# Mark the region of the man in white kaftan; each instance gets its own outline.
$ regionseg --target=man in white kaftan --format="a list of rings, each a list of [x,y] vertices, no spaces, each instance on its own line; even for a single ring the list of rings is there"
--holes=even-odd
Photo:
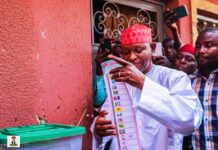
[[[151,49],[147,42],[138,42],[142,45],[137,45],[137,40],[127,45],[122,43],[124,53],[123,56],[125,60],[112,56],[108,57],[115,60],[123,65],[123,67],[111,71],[112,77],[115,81],[119,81],[128,83],[128,90],[133,101],[133,106],[136,113],[136,117],[142,150],[180,150],[182,147],[182,136],[187,135],[193,132],[195,128],[198,128],[201,123],[202,113],[203,111],[197,95],[192,88],[190,81],[186,74],[180,71],[175,70],[160,66],[153,65],[151,61]],[[109,148],[111,150],[118,150],[116,140],[113,140],[114,132],[109,132],[115,128],[104,123],[103,119],[108,120],[110,119],[104,115],[100,116],[95,119],[91,128],[93,135],[93,150],[103,150],[107,142],[111,141]],[[108,110],[106,103],[102,106],[102,110]],[[131,34],[135,29],[130,29],[132,30],[127,29]],[[140,60],[143,60],[142,65],[140,64]],[[138,72],[137,67],[142,72]],[[142,29],[143,31],[143,27],[138,27]]]

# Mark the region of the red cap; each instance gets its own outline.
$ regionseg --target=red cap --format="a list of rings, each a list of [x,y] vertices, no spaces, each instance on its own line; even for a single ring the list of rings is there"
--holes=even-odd
[[[179,50],[179,52],[187,52],[193,55],[195,55],[195,48],[190,44],[186,44],[182,46]]]
[[[121,42],[122,46],[124,45],[128,45],[140,43],[152,43],[152,39],[151,30],[150,28],[144,25],[142,25],[136,24],[122,31],[121,38]]]

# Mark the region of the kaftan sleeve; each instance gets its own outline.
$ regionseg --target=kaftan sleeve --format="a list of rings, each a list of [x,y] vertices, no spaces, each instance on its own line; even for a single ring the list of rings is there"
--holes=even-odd
[[[145,80],[140,99],[134,106],[137,109],[164,125],[171,130],[178,133],[185,135],[191,134],[194,130],[194,129],[199,127],[201,123],[202,119],[203,110],[197,95],[193,89],[192,89],[190,81],[184,73],[175,78],[170,81],[170,85],[166,86],[165,87],[155,82],[148,77],[145,78]]]

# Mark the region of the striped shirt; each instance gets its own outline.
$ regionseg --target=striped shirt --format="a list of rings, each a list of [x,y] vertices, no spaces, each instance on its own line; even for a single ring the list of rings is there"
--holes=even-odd
[[[192,82],[193,87],[196,91],[197,92],[204,111],[203,114],[202,123],[200,127],[196,130],[195,131],[192,136],[192,143],[193,149],[198,150],[218,150],[218,68],[212,72],[211,73],[208,79],[201,75],[199,71],[195,78],[193,78],[193,84]]]

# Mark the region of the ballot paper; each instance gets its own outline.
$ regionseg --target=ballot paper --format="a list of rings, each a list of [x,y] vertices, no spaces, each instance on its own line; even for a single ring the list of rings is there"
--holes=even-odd
[[[104,74],[104,79],[106,87],[108,97],[105,105],[108,112],[109,112],[108,117],[108,119],[111,119],[112,121],[116,126],[117,135],[116,137],[115,135],[113,140],[117,140],[118,145],[116,145],[116,148],[120,150],[140,150],[141,148],[138,131],[136,119],[134,110],[132,106],[132,100],[127,89],[127,87],[126,83],[122,82],[115,82],[117,81],[111,79],[111,75],[109,74],[110,70],[114,68],[121,67],[121,65],[117,63],[117,62],[113,60],[110,60],[102,63],[102,67]]]

